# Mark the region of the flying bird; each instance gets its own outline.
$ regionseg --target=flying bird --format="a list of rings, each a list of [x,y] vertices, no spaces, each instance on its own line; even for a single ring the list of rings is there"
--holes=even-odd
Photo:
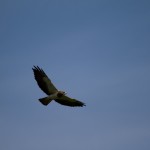
[[[34,74],[35,80],[36,80],[38,85],[41,89],[41,90],[47,94],[47,97],[41,98],[39,100],[42,104],[46,106],[53,100],[60,104],[73,107],[78,107],[76,106],[82,107],[86,105],[82,102],[75,99],[71,98],[65,95],[67,94],[67,93],[63,91],[57,90],[57,89],[53,84],[46,74],[43,70],[44,69],[39,68],[38,66],[34,66],[32,69]]]

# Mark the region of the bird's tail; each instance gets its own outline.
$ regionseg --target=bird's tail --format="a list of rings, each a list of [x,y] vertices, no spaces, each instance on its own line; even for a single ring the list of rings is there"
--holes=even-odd
[[[45,98],[40,98],[39,101],[44,105],[46,106],[53,100],[48,97],[43,97]]]

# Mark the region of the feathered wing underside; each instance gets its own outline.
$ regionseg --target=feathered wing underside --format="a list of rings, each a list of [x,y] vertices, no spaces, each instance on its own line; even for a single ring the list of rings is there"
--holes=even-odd
[[[86,105],[82,102],[75,99],[69,98],[71,97],[63,96],[60,98],[54,100],[60,104],[73,107],[78,107],[76,106],[82,107]]]
[[[37,66],[33,66],[35,67],[33,68],[32,69],[34,73],[35,81],[36,79],[37,83],[41,89],[42,90],[48,95],[50,95],[56,92],[57,90],[55,86],[53,85],[51,81],[48,77],[44,71]]]

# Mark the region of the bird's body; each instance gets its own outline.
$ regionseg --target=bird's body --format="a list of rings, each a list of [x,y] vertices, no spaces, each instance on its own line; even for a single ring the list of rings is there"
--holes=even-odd
[[[34,73],[35,81],[36,79],[37,83],[41,89],[42,90],[49,96],[39,99],[39,100],[42,104],[46,106],[47,105],[53,100],[54,100],[59,103],[63,105],[74,107],[76,106],[80,106],[81,107],[86,105],[82,102],[75,99],[69,98],[71,97],[66,96],[66,92],[57,90],[57,88],[56,88],[48,77],[43,70],[38,67],[39,66],[35,67],[35,65],[33,69],[32,67],[32,69]]]
[[[51,99],[56,99],[61,97],[65,94],[61,93],[60,92],[60,91],[56,92],[55,93],[48,96],[50,100]]]

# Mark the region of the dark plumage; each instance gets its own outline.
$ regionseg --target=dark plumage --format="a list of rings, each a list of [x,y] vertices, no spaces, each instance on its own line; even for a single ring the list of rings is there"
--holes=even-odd
[[[32,69],[34,73],[35,81],[36,79],[37,83],[41,89],[42,90],[48,95],[55,93],[57,90],[54,85],[53,85],[51,81],[42,69],[41,70],[38,66],[36,67],[35,65],[33,69],[32,67]]]
[[[32,69],[34,73],[35,81],[36,79],[37,83],[41,89],[42,90],[49,96],[39,99],[39,100],[42,104],[46,106],[47,105],[53,100],[54,100],[60,104],[73,107],[79,106],[80,107],[84,106],[86,105],[82,102],[75,99],[69,98],[71,97],[66,96],[66,93],[62,91],[58,91],[56,87],[53,84],[46,74],[42,69],[37,66],[33,66],[35,67],[33,68]]]

